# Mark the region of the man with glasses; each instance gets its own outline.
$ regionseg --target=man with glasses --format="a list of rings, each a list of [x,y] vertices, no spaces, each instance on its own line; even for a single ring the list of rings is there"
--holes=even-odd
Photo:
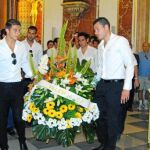
[[[20,33],[20,30],[21,26],[20,22],[15,19],[11,19],[6,22],[5,28],[6,32],[7,33],[5,38],[4,39],[0,41],[0,94],[0,146],[1,150],[8,150],[7,128],[7,118],[9,110],[9,108],[11,108],[16,129],[18,134],[20,146],[20,150],[28,150],[26,143],[25,132],[25,125],[23,119],[22,121],[23,100],[23,88],[21,80],[22,80],[21,71],[21,67],[25,73],[27,77],[32,77],[32,73],[28,62],[27,56],[27,52],[24,45],[20,42],[17,40]]]

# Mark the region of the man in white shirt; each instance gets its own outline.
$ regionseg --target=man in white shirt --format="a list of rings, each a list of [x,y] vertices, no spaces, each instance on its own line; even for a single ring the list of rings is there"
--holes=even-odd
[[[25,137],[25,125],[23,120],[22,120],[23,98],[23,86],[21,80],[22,80],[21,71],[21,67],[23,70],[29,78],[32,77],[32,73],[28,62],[27,55],[27,51],[25,50],[25,46],[20,42],[17,39],[20,33],[20,30],[21,26],[20,22],[14,19],[11,19],[7,21],[5,28],[7,34],[5,38],[4,39],[0,41],[0,94],[0,146],[1,150],[8,150],[7,128],[7,117],[9,109],[10,108],[11,108],[13,115],[15,126],[19,137],[20,147],[21,150],[28,150],[27,146],[25,142],[26,138]]]
[[[93,47],[88,45],[89,40],[89,36],[88,34],[84,32],[80,32],[79,34],[78,32],[78,38],[80,47],[77,51],[77,55],[81,64],[82,60],[84,60],[84,59],[88,61],[89,60],[91,60],[91,66],[90,66],[93,71],[95,72],[96,70],[96,59],[97,49],[96,49]]]
[[[31,53],[32,58],[33,56],[34,65],[37,70],[38,66],[39,62],[40,64],[40,60],[43,54],[43,50],[41,45],[35,40],[37,32],[37,28],[34,26],[30,26],[28,29],[27,33],[27,37],[26,38],[23,42],[25,44],[26,50],[30,55]]]
[[[129,99],[130,91],[132,87],[132,81],[134,69],[134,65],[132,59],[132,54],[131,49],[128,42],[124,37],[113,34],[110,30],[110,24],[108,20],[104,17],[100,17],[94,21],[93,25],[94,25],[95,34],[99,40],[102,40],[99,45],[98,50],[98,54],[99,66],[97,70],[97,79],[99,81],[96,87],[95,98],[96,103],[97,103],[101,113],[99,118],[97,121],[97,133],[98,139],[101,144],[99,147],[93,150],[115,150],[116,145],[117,137],[120,131],[121,125],[121,115],[123,107]]]

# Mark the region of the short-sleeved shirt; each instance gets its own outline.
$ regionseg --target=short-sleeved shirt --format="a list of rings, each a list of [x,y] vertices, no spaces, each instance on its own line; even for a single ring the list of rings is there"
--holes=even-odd
[[[139,76],[141,76],[146,77],[150,75],[150,52],[147,53],[141,52],[139,54]]]

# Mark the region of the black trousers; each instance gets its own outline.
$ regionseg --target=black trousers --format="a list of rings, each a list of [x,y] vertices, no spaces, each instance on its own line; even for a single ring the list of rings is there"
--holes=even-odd
[[[8,147],[7,130],[7,120],[8,114],[10,107],[12,110],[13,118],[16,129],[19,137],[19,141],[22,142],[26,141],[25,140],[25,125],[23,120],[22,119],[23,101],[23,89],[22,82],[8,83],[6,83],[0,82],[0,147],[4,149],[7,149]]]
[[[95,101],[98,105],[100,112],[100,116],[98,120],[97,121],[97,125],[96,130],[98,139],[100,143],[104,144],[104,150],[115,150],[117,139],[117,137],[120,132],[121,126],[122,125],[121,120],[121,116],[120,114],[122,113],[123,105],[122,105],[120,100],[121,98],[121,94],[123,87],[123,82],[108,82],[106,83],[100,80],[100,81],[97,85],[95,95]]]

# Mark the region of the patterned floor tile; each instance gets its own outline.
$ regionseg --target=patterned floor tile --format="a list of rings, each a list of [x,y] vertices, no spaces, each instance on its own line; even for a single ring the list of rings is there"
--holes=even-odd
[[[129,115],[129,116],[137,118],[144,120],[148,120],[148,114],[146,113],[141,113],[139,114],[133,114]]]
[[[66,146],[65,148],[60,146],[55,146],[57,147],[52,147],[41,149],[39,150],[83,150],[75,146],[71,146],[67,148]],[[88,150],[88,149],[87,148],[87,150]]]
[[[9,140],[8,145],[9,143],[9,150],[20,150],[19,145],[19,141],[17,140]],[[29,142],[27,140],[27,145],[29,149],[30,150],[37,150],[37,147],[36,147]]]
[[[128,135],[122,135],[121,138],[117,143],[117,147],[121,148],[125,148],[123,149],[128,148],[132,148],[138,146],[140,146],[146,144],[145,141],[140,140],[136,138],[132,137]]]
[[[138,122],[133,122],[128,124],[138,127],[143,128],[147,130],[148,128],[148,121],[142,121]]]
[[[140,132],[129,134],[129,136],[139,139],[146,142],[148,139],[148,132],[147,131],[143,131],[141,132]]]
[[[39,141],[33,138],[29,138],[31,139],[27,139],[29,140],[27,141],[33,145],[38,149],[48,148],[58,146],[58,145],[55,140],[50,140],[48,144],[46,144],[46,142]]]
[[[143,121],[141,119],[129,116],[126,118],[126,123],[138,122]]]
[[[141,146],[136,147],[132,148],[128,148],[124,150],[149,150],[147,147],[147,145],[143,145]],[[121,150],[122,150],[122,149],[121,148]]]
[[[144,131],[146,131],[146,129],[138,127],[131,125],[127,124],[126,123],[125,128],[123,133],[126,134],[134,133]]]

